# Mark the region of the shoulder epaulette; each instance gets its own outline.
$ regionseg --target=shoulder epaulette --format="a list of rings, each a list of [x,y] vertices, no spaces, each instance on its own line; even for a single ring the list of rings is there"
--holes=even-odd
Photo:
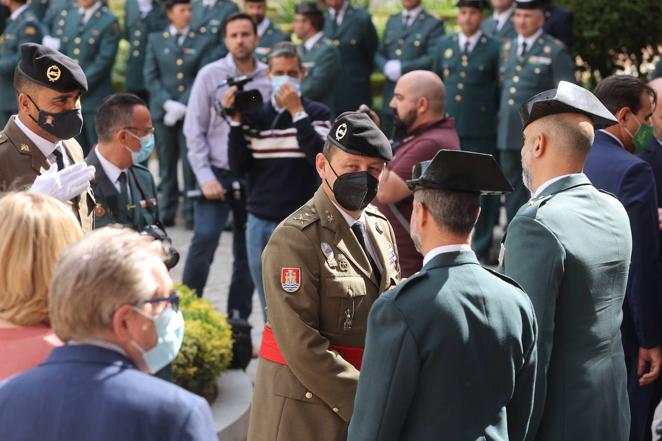
[[[306,205],[300,208],[289,216],[282,224],[287,225],[294,226],[302,230],[318,220],[319,220],[319,215],[314,207]]]
[[[596,186],[596,189],[600,192],[610,196],[616,199],[618,199],[616,195],[610,192],[603,189],[597,188]],[[1,139],[0,141],[1,143]]]
[[[522,287],[513,279],[495,270],[486,267],[482,267],[493,275],[521,290],[522,290]]]

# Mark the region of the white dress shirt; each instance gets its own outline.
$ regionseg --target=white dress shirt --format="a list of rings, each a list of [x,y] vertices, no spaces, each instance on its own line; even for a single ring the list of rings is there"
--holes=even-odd
[[[522,56],[522,46],[524,42],[526,42],[527,48],[527,52],[530,51],[533,46],[537,40],[543,33],[543,29],[541,27],[538,31],[529,37],[525,38],[520,34],[517,35],[517,39],[518,47],[517,52],[519,56]]]
[[[614,139],[621,147],[621,148],[625,148],[624,144],[622,143],[620,139],[611,133],[606,130],[602,129],[599,129],[599,131],[604,133]]]
[[[358,221],[364,222],[363,223],[366,228],[366,235],[365,239],[367,248],[370,255],[382,275],[384,272],[383,267],[375,247],[373,244],[369,234],[367,231],[368,226],[364,212],[362,210],[360,217],[357,219],[354,218],[343,209],[339,205],[332,201],[333,204],[338,210],[350,228]]]
[[[324,35],[322,31],[321,31],[306,40],[305,39],[304,46],[307,51],[310,51],[314,46],[323,36]]]
[[[262,21],[262,22],[257,25],[258,36],[261,38],[269,27],[271,23],[269,18],[265,17]]]
[[[12,13],[11,14],[9,18],[13,21],[14,20],[24,11],[30,6],[27,4],[25,4],[21,6]]]
[[[129,173],[127,169],[121,169],[112,163],[106,158],[103,155],[97,146],[95,149],[97,157],[106,175],[110,181],[114,186],[119,193],[121,193],[121,190],[119,178],[122,172]],[[126,178],[128,179],[128,173]],[[127,187],[127,193],[128,191],[128,185]]]
[[[332,8],[329,8],[329,12],[331,16],[331,18],[335,20],[337,26],[340,26],[342,23],[346,12],[348,7],[348,0],[345,0],[340,10],[338,11]]]
[[[510,18],[514,12],[515,8],[514,2],[510,9],[504,11],[500,13],[495,11],[493,14],[493,19],[496,21],[497,25],[497,31],[502,29],[505,24]]]
[[[56,157],[53,152],[58,148],[63,157],[63,162],[65,167],[71,164],[71,162],[65,148],[60,144],[62,142],[54,143],[38,135],[31,130],[22,122],[17,115],[14,120],[16,124],[19,128],[41,152],[51,165],[56,163]]]
[[[170,25],[169,28],[170,35],[174,37],[175,36],[176,36],[179,32],[180,36],[177,41],[178,45],[181,46],[189,33],[190,27],[188,26],[179,31],[172,25]]]
[[[466,36],[463,32],[459,32],[459,45],[461,53],[464,53],[465,46],[467,42],[469,43],[468,50],[468,55],[472,52],[479,40],[482,34],[483,33],[479,30],[471,36]]]
[[[434,258],[439,255],[445,253],[457,252],[462,251],[472,251],[473,253],[471,246],[467,244],[452,244],[434,248],[427,253],[424,257],[423,262],[423,267]]]
[[[403,23],[405,18],[405,17],[409,17],[406,23],[406,26],[411,26],[411,25],[416,19],[423,9],[423,5],[422,4],[417,7],[413,9],[409,10],[403,9],[402,13],[402,17]]]
[[[101,1],[97,1],[94,5],[87,9],[85,9],[81,7],[78,8],[79,14],[83,15],[83,24],[87,24],[94,13],[104,5]]]

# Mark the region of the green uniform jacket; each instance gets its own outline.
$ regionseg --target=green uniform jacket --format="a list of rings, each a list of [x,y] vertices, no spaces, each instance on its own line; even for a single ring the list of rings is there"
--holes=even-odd
[[[42,37],[41,29],[38,20],[30,9],[26,9],[14,20],[8,20],[7,25],[0,41],[0,111],[7,112],[16,113],[18,109],[16,98],[16,94],[13,83],[14,71],[21,57],[20,50],[21,45],[28,42],[41,43]]]
[[[468,57],[462,54],[459,44],[459,38],[457,34],[442,37],[434,53],[433,70],[443,79],[446,89],[445,111],[451,116],[455,118],[455,128],[461,138],[472,137],[479,138],[496,138],[496,130],[498,105],[499,53],[500,44],[495,40],[486,36],[482,35]],[[470,147],[462,145],[463,149]],[[494,146],[494,139],[490,143]]]
[[[86,158],[86,162],[96,167],[95,178],[90,183],[96,199],[95,216],[95,228],[100,228],[112,224],[121,224],[138,231],[149,225],[153,225],[159,222],[156,185],[150,172],[146,167],[139,165],[131,166],[126,176],[132,203],[121,201],[122,197],[106,174],[97,156],[96,149],[92,149]]]
[[[46,14],[49,4],[49,0],[31,0],[29,3],[29,7],[30,11],[34,14],[37,20],[42,20]]]
[[[82,95],[81,104],[83,113],[95,113],[102,100],[113,93],[111,78],[111,74],[118,48],[120,37],[120,29],[117,17],[105,6],[101,6],[91,17],[85,25],[81,25],[80,15],[77,8],[72,8],[67,11],[63,19],[59,20],[56,26],[55,36],[61,39],[60,51],[71,58],[79,64],[85,73],[88,84],[88,91]]]
[[[481,24],[481,30],[487,35],[497,40],[501,43],[511,39],[516,38],[517,34],[514,24],[513,20],[514,12],[509,18],[506,23],[502,26],[500,30],[496,31],[496,24],[492,16],[485,19]]]
[[[375,64],[378,71],[382,72],[387,61],[392,60],[401,60],[401,74],[416,70],[431,70],[434,51],[440,37],[444,35],[444,22],[435,18],[423,9],[418,15],[414,23],[404,29],[402,23],[402,14],[398,13],[389,17],[382,40],[375,56]],[[389,106],[393,93],[395,83],[386,78],[383,94],[383,113],[392,116],[393,113]]]
[[[125,83],[127,92],[143,92],[146,90],[143,73],[148,35],[154,32],[161,32],[167,29],[169,24],[162,6],[160,2],[154,0],[152,9],[143,19],[140,12],[137,0],[127,0],[125,4],[124,38],[129,42],[128,60],[126,68],[126,81]]]
[[[289,41],[291,38],[278,28],[270,21],[269,25],[261,37],[260,36],[259,44],[255,51],[256,55],[261,62],[267,64],[268,60],[268,55],[276,44],[283,41]]]
[[[371,205],[365,211],[367,236],[373,245],[383,270],[378,280],[364,251],[345,220],[320,187],[311,200],[281,223],[273,233],[262,255],[264,286],[268,309],[268,321],[287,366],[260,358],[252,403],[248,441],[312,440],[319,441],[346,441],[348,423],[352,415],[359,371],[328,345],[363,348],[369,310],[372,304],[382,292],[393,287],[401,280],[394,233],[386,218]],[[285,275],[293,271],[299,272],[298,285],[286,287]]]
[[[61,35],[55,35],[56,28],[60,27],[65,24],[63,21],[68,14],[70,9],[72,9],[76,0],[48,0],[48,7],[41,22],[44,35],[52,35],[61,38]]]
[[[521,208],[509,225],[501,258],[504,273],[518,282],[531,299],[536,312],[539,327],[538,348],[538,371],[534,408],[528,440],[553,441],[618,441],[627,440],[629,435],[630,415],[626,385],[627,378],[620,329],[632,244],[628,217],[624,208],[615,197],[598,191],[582,173],[563,178],[544,189],[540,195]]]
[[[523,129],[518,109],[530,98],[538,93],[557,87],[560,80],[575,82],[574,70],[575,66],[563,42],[543,33],[523,57],[517,55],[517,39],[509,40],[502,47],[500,71],[501,94],[498,121],[498,130],[497,147],[502,150],[520,150],[523,144]]]
[[[190,26],[192,30],[200,33],[209,35],[212,40],[216,43],[211,47],[210,61],[215,61],[225,56],[228,52],[224,42],[224,28],[226,19],[234,13],[239,11],[238,6],[231,0],[217,0],[213,7],[205,7],[201,0],[194,0],[192,3],[192,17]]]
[[[181,46],[175,42],[175,37],[166,31],[151,34],[148,41],[147,52],[144,69],[144,75],[147,89],[150,95],[150,110],[154,119],[159,120],[166,114],[163,105],[169,99],[187,104],[194,79],[199,70],[209,61],[210,48],[215,42],[206,33],[190,31]]]
[[[370,15],[366,10],[352,7],[348,5],[341,26],[335,26],[329,12],[325,13],[324,36],[329,39],[340,49],[342,68],[339,73],[334,89],[334,110],[338,114],[348,111],[356,111],[361,104],[372,105],[372,95],[370,78],[373,68],[374,55],[378,45],[378,37]]]
[[[325,104],[334,114],[334,88],[341,72],[341,58],[340,51],[331,41],[326,38],[322,37],[310,50],[306,50],[302,44],[300,49],[303,53],[302,61],[307,71],[301,86],[301,91],[302,95],[310,99]]]
[[[659,61],[658,61],[656,65],[654,70],[651,75],[651,79],[654,79],[662,77],[662,59]]]
[[[365,351],[353,417],[350,426],[348,441],[491,440],[523,441],[531,417],[536,370],[536,319],[531,301],[515,282],[481,267],[472,250],[439,254],[433,258],[417,273],[378,299],[370,311]]]

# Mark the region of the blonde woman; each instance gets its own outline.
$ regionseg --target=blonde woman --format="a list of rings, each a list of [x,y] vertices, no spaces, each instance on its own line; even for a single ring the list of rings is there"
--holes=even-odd
[[[56,261],[65,248],[82,237],[82,231],[70,208],[53,198],[32,192],[10,193],[0,199],[0,380],[33,367],[43,361],[53,347],[62,344],[49,328],[48,307],[48,287]]]

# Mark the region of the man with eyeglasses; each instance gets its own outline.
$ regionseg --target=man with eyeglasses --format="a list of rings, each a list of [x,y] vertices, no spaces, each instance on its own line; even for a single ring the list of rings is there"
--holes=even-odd
[[[163,253],[151,240],[127,229],[104,228],[95,231],[71,247],[59,261],[54,271],[49,300],[49,313],[52,328],[65,345],[54,349],[47,360],[39,366],[0,384],[0,432],[5,440],[21,439],[58,440],[64,434],[70,439],[106,441],[115,440],[217,440],[210,409],[205,400],[179,387],[145,374],[155,372],[173,360],[181,346],[184,330],[184,320],[177,307],[177,298],[172,291],[173,283],[162,261]]]
[[[154,147],[154,130],[150,113],[146,103],[134,94],[113,94],[104,100],[96,114],[96,124],[99,142],[86,158],[87,164],[95,166],[95,178],[91,185],[96,196],[95,219],[95,229],[115,223],[124,225],[138,231],[149,225],[161,225],[155,181],[149,170],[140,164],[148,159]]]

